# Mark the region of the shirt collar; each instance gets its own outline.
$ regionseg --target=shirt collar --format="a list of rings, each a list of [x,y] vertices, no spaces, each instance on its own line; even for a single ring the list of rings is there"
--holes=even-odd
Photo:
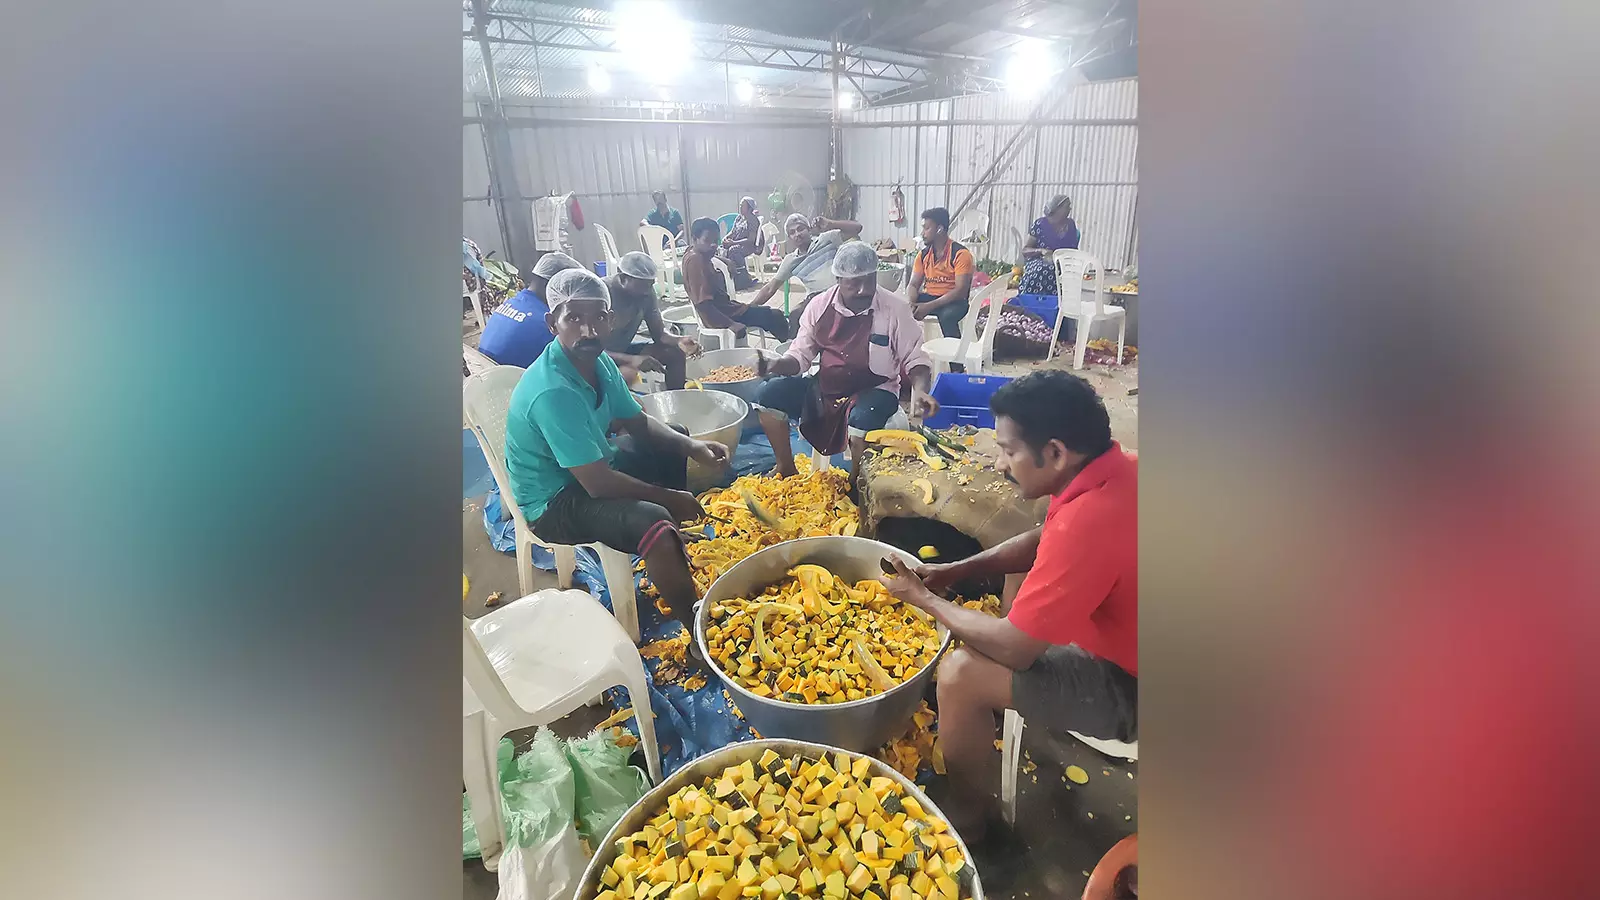
[[[1085,466],[1051,502],[1052,508],[1068,503],[1090,490],[1102,486],[1112,480],[1122,478],[1130,472],[1135,464],[1122,450],[1118,442],[1113,441],[1110,448]]]
[[[840,297],[836,286],[833,290],[832,306],[843,316],[852,317],[872,312],[878,307],[881,301],[878,292],[874,293],[871,304],[865,309],[859,312],[852,310],[846,306]]]

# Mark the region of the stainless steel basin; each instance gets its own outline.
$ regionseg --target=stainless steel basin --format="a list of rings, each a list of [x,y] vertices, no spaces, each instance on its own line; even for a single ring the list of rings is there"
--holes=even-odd
[[[764,739],[729,745],[702,756],[686,764],[649,791],[623,815],[599,844],[581,879],[572,900],[592,900],[600,891],[600,873],[616,858],[616,842],[623,836],[638,831],[653,817],[666,808],[668,797],[687,785],[700,783],[706,778],[747,760],[756,761],[768,748],[787,758],[799,753],[810,759],[839,752],[843,748],[787,739]],[[905,796],[913,798],[928,814],[949,820],[914,782],[878,759],[872,758],[869,777],[885,777],[894,780]],[[971,893],[972,900],[985,900],[980,874],[975,871]],[[952,827],[949,832],[955,839],[962,856],[971,863],[973,857],[959,834]]]
[[[749,412],[749,405],[738,396],[729,393],[697,390],[671,390],[637,396],[638,401],[648,416],[669,425],[681,425],[696,439],[724,443],[731,454],[738,445],[744,421]],[[690,460],[688,474],[691,487],[712,485],[720,481],[724,471],[721,467],[708,468]]]
[[[671,330],[675,330],[680,336],[694,337],[699,333],[698,320],[691,305],[685,305],[662,309],[662,318],[665,325]]]
[[[776,360],[780,354],[749,348],[729,348],[705,352],[687,361],[686,371],[689,379],[699,381],[707,374],[715,369],[727,366],[748,366],[754,371],[759,354],[766,356],[769,362]],[[704,389],[734,394],[749,403],[755,403],[756,395],[762,382],[759,377],[735,382],[701,382]]]
[[[953,638],[942,625],[935,625],[942,639],[939,650],[927,666],[888,692],[839,704],[798,704],[753,694],[723,672],[712,658],[705,635],[713,605],[725,599],[753,596],[785,577],[788,570],[804,562],[819,565],[852,582],[882,575],[881,558],[894,555],[912,566],[919,564],[913,556],[889,545],[861,537],[821,536],[786,541],[759,551],[734,565],[711,585],[696,615],[695,638],[712,671],[724,684],[746,719],[762,736],[814,741],[870,754],[905,731],[925,692],[940,658]]]

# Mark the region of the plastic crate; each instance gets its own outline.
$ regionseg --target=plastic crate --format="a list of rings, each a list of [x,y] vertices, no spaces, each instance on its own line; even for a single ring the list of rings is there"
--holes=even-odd
[[[593,262],[594,273],[601,278],[607,277],[607,262],[604,260]]]
[[[939,429],[960,425],[988,428],[994,428],[994,416],[989,407],[989,400],[998,389],[1012,380],[1010,377],[941,373],[935,377],[931,395],[940,405],[939,412],[923,421],[925,427]]]

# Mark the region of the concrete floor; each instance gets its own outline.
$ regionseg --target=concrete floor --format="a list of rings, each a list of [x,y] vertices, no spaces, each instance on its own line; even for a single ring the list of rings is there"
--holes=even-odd
[[[1115,842],[1137,830],[1137,764],[1108,758],[1068,736],[1055,736],[1029,728],[1024,735],[1024,749],[1035,770],[1020,776],[1016,836],[1021,848],[990,869],[980,868],[988,897],[1003,900],[1078,897],[1095,863]],[[494,550],[482,526],[482,497],[463,502],[463,566],[471,584],[463,615],[474,618],[486,612],[484,601],[491,592],[500,591],[506,603],[520,595],[514,556]],[[1120,367],[1090,366],[1081,372],[1104,398],[1116,437],[1126,449],[1137,450],[1138,397],[1126,393],[1137,386],[1137,363]],[[463,863],[463,897],[467,900],[492,900],[498,892],[497,875],[486,871],[477,859]],[[606,714],[602,709],[583,708],[555,725],[557,732],[569,736],[586,733]],[[1070,358],[1058,356],[1048,361],[1001,362],[994,374],[1017,376],[1040,367],[1070,367]],[[1084,768],[1091,778],[1086,785],[1072,785],[1064,780],[1064,768],[1071,763]],[[534,570],[534,589],[557,587],[554,573]],[[937,803],[944,795],[942,779],[936,776],[927,790]],[[531,731],[512,735],[521,748],[531,739]],[[475,340],[475,322],[470,324],[463,340]]]

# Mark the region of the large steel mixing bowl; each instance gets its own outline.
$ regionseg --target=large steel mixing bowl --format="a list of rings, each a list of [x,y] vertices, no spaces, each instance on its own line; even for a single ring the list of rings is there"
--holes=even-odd
[[[817,564],[852,583],[882,575],[881,558],[894,555],[912,567],[919,563],[912,555],[886,544],[854,536],[820,536],[786,541],[756,552],[733,566],[712,584],[697,612],[695,638],[712,671],[722,681],[751,726],[763,736],[815,741],[869,754],[904,733],[925,692],[940,658],[953,639],[944,626],[935,624],[941,638],[940,648],[928,665],[891,690],[859,700],[833,704],[803,704],[755,695],[722,671],[712,656],[704,635],[713,605],[727,599],[752,597],[784,578],[792,567],[804,563]]]
[[[754,348],[736,347],[703,352],[698,356],[687,360],[686,372],[689,379],[700,382],[704,389],[731,393],[753,404],[762,381],[759,377],[731,382],[707,382],[702,379],[714,369],[730,366],[748,366],[752,371],[756,369],[758,354],[766,356],[769,362],[775,361],[779,354]]]
[[[638,401],[648,416],[669,425],[682,425],[694,439],[721,442],[732,454],[739,442],[744,421],[749,412],[749,405],[738,396],[722,392],[695,390],[670,390],[637,396]],[[691,487],[704,487],[720,482],[724,474],[722,467],[708,468],[690,460],[688,474]]]
[[[842,748],[788,739],[764,739],[728,745],[689,762],[647,793],[623,815],[599,844],[580,881],[572,900],[592,900],[600,891],[600,874],[616,857],[618,840],[643,828],[648,821],[666,808],[669,797],[685,786],[700,782],[746,760],[756,761],[768,748],[787,758],[799,752],[809,759],[817,759],[824,753],[838,753]],[[931,815],[949,820],[915,783],[880,760],[872,757],[869,777],[889,777],[899,786],[904,795],[912,798]],[[985,900],[980,875],[975,872],[971,888],[970,900]],[[973,857],[959,834],[952,828],[948,831],[955,839],[962,856],[971,863]]]

